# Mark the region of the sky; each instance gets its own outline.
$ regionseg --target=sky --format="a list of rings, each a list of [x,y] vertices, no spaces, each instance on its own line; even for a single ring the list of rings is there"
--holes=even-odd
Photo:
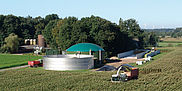
[[[0,6],[0,14],[5,15],[12,14],[17,16],[21,16],[25,17],[30,16],[35,17],[39,16],[44,17],[49,14],[58,14],[60,18],[62,18],[70,16],[74,16],[80,19],[83,17],[89,17],[92,15],[101,17],[110,21],[118,24],[119,20],[120,17],[124,20],[126,20],[132,18],[137,20],[141,28],[151,28],[149,29],[158,28],[171,28],[182,27],[182,11],[181,13],[182,7],[182,0],[0,0],[1,1]]]

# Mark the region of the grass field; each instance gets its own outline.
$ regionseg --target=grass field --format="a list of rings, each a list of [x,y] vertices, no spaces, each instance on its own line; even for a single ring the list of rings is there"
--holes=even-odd
[[[162,40],[162,42],[159,42],[158,45],[160,47],[172,47],[181,46],[182,44],[182,38],[173,38],[167,37],[169,38],[163,38],[159,40]]]
[[[168,37],[164,38],[159,39],[163,41],[174,42],[182,42],[182,38],[175,38]]]
[[[0,73],[0,88],[1,90],[10,91],[18,90],[22,91],[26,90],[31,91],[43,90],[48,91],[56,90],[57,91],[81,90],[83,91],[88,90],[98,90],[96,91],[105,90],[109,91],[113,90],[122,91],[120,90],[133,91],[161,91],[165,90],[174,91],[178,91],[182,90],[182,47],[176,46],[174,47],[162,47],[158,48],[160,49],[162,53],[152,58],[154,59],[154,60],[145,64],[141,66],[138,66],[140,70],[139,74],[139,78],[136,80],[130,80],[126,82],[114,83],[113,84],[110,80],[112,74],[116,74],[116,72],[97,72],[89,70],[69,71],[47,71],[40,67],[38,68],[26,68],[1,72]],[[0,56],[0,58],[5,56]]]
[[[158,45],[160,47],[174,47],[182,45],[182,42],[173,42],[169,41],[165,41],[163,42],[159,42]]]
[[[5,91],[18,90],[22,90],[20,91],[29,90],[44,90],[48,91],[53,90],[61,91],[70,90],[125,90],[129,91],[134,90],[145,91],[143,90],[149,91],[168,90],[172,91],[177,90],[181,90],[182,88],[182,56],[181,57],[182,52],[182,48],[178,47],[176,47],[169,50],[173,49],[173,51],[169,51],[164,54],[166,55],[161,55],[157,57],[154,61],[141,67],[140,68],[140,72],[139,79],[135,80],[131,80],[127,82],[115,83],[110,82],[111,75],[117,73],[115,72],[96,72],[88,70],[74,71],[46,71],[41,68],[29,68],[14,70],[4,72],[0,72],[0,78],[1,82],[0,85],[0,89],[7,90]]]
[[[37,56],[23,55],[18,55],[4,54],[0,54],[0,69],[5,68],[13,67],[27,64],[28,61],[36,60],[42,58],[41,56]]]
[[[135,67],[136,67],[140,68],[149,64],[151,64],[157,60],[159,58],[167,54],[167,52],[163,52],[159,54],[153,57],[152,56],[152,60],[141,65],[137,65],[136,63],[128,63],[131,65]],[[160,50],[160,49],[159,48],[159,50]]]

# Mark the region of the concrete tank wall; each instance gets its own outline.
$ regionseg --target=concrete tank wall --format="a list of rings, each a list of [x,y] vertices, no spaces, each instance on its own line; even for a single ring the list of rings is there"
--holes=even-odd
[[[156,50],[158,51],[152,52],[146,56],[151,56],[152,57],[160,53],[160,50]]]
[[[94,64],[93,57],[92,55],[52,55],[48,56],[45,56],[43,62],[43,68],[47,70],[76,70],[85,69],[89,69],[94,68]]]
[[[123,58],[127,56],[132,55],[134,52],[134,50],[130,50],[132,51],[129,51],[121,53],[118,54],[118,58]]]
[[[137,59],[142,58],[143,58],[145,54],[149,52],[149,50],[147,50],[144,52],[136,54]]]
[[[140,53],[140,52],[136,54],[135,53],[136,50],[133,50],[121,53],[118,54],[118,58],[129,58],[136,59],[143,58],[144,55],[149,52],[149,50],[141,49],[137,50],[140,51],[144,51]]]

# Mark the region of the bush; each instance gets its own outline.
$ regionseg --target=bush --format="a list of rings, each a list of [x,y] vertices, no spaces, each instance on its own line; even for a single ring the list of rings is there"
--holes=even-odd
[[[2,46],[0,50],[1,53],[9,53],[10,52],[10,48],[6,46]]]
[[[13,33],[11,33],[6,39],[5,37],[5,41],[6,45],[5,43],[1,48],[1,52],[4,53],[13,53],[18,52],[19,44],[20,39],[19,39],[17,35]]]

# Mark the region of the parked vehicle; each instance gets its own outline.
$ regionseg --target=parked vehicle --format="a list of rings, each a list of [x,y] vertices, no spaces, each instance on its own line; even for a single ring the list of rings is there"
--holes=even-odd
[[[112,75],[111,81],[114,82],[118,82],[123,81],[124,82],[131,79],[137,79],[139,74],[139,69],[128,64],[124,64],[120,66],[119,65],[117,72],[117,74]]]
[[[28,61],[29,68],[30,67],[41,67],[43,64],[42,60],[36,60],[34,61]]]

